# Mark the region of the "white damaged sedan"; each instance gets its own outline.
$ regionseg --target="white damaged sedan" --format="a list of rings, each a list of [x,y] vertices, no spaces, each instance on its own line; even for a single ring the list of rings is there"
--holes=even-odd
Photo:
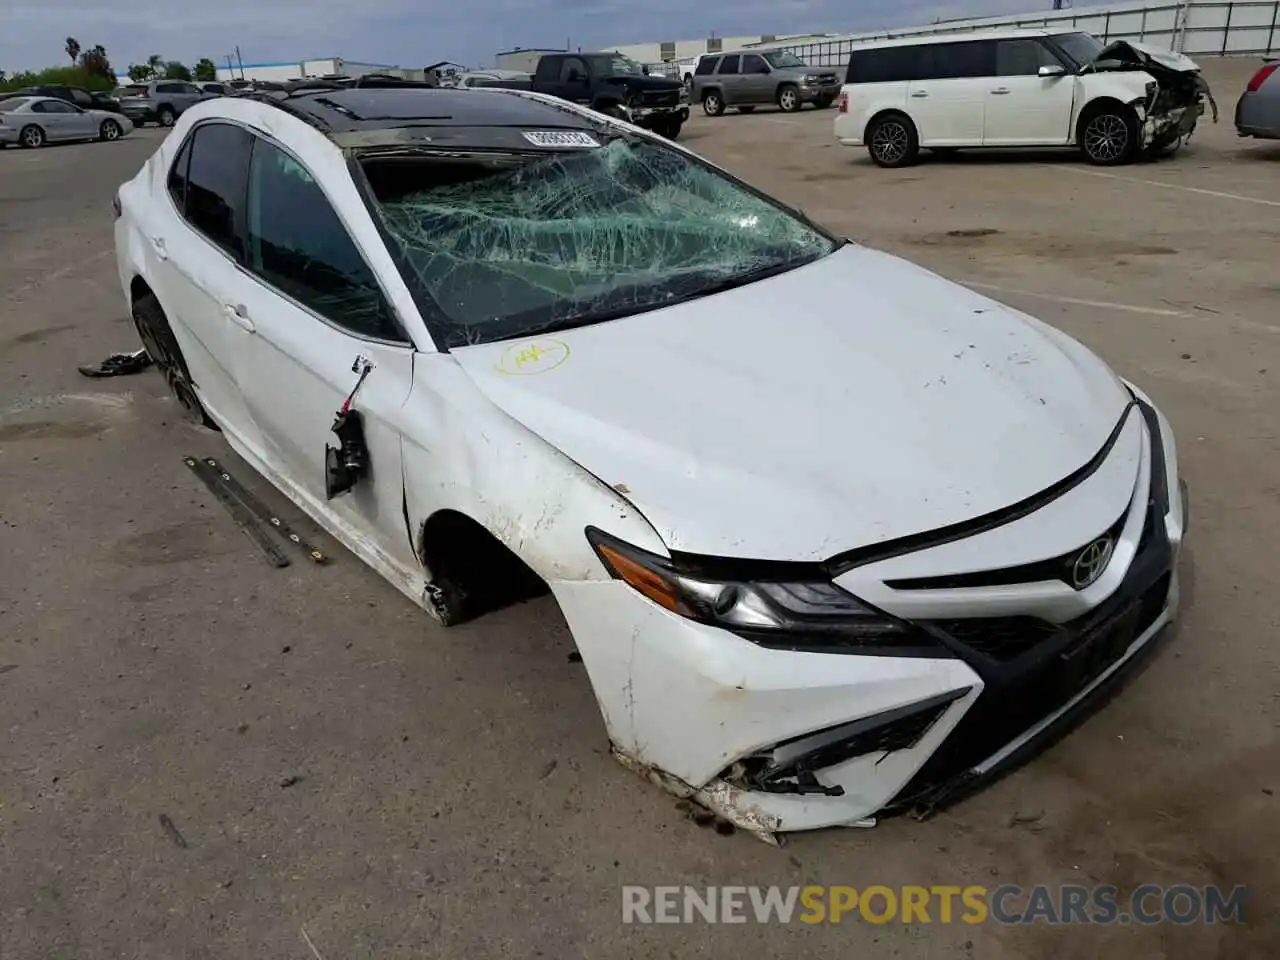
[[[607,117],[526,91],[352,88],[214,100],[192,107],[116,201],[119,276],[145,346],[183,405],[344,544],[447,625],[550,589],[581,653],[617,758],[668,788],[763,836],[941,809],[1034,753],[1095,705],[1175,616],[1186,507],[1170,426],[1145,395],[1064,333],[904,261],[843,240],[680,147]]]

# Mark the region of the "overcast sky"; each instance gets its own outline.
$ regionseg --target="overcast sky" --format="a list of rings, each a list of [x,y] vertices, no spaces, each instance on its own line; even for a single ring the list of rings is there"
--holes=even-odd
[[[448,4],[435,0],[349,0],[345,3],[287,0],[0,0],[0,68],[10,72],[65,63],[63,48],[69,34],[86,48],[103,43],[117,72],[153,53],[191,63],[204,55],[223,63],[238,43],[244,63],[338,56],[351,60],[419,67],[445,58],[473,66],[491,65],[494,53],[514,47],[562,46],[566,41],[585,48],[641,42],[755,34],[862,30],[929,22],[938,17],[958,17],[1052,8],[1051,0],[722,0],[709,5],[676,0],[467,0]]]

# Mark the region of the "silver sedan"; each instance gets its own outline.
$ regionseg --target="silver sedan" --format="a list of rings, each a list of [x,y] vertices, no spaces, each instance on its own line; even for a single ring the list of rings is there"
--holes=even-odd
[[[114,141],[134,130],[132,122],[125,116],[104,110],[84,109],[60,99],[35,96],[19,96],[0,99],[0,145],[16,144],[30,148],[40,147],[46,143],[60,141],[93,140]]]

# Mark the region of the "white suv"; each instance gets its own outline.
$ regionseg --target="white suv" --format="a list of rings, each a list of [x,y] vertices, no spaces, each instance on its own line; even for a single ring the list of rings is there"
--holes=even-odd
[[[1090,162],[1106,166],[1130,162],[1143,153],[1157,154],[1179,147],[1195,128],[1208,90],[1195,63],[1183,55],[1121,40],[1108,45],[1087,33],[1026,30],[927,37],[868,44],[852,52],[839,100],[834,135],[842,144],[867,147],[873,162],[885,168],[913,164],[922,148],[938,151],[980,147],[1078,147]]]

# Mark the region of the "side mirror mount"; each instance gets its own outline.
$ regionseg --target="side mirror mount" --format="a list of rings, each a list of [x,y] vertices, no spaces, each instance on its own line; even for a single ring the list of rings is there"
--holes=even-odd
[[[1064,76],[1066,72],[1065,68],[1060,65],[1045,65],[1038,68],[1038,76],[1042,78],[1051,78]]]

